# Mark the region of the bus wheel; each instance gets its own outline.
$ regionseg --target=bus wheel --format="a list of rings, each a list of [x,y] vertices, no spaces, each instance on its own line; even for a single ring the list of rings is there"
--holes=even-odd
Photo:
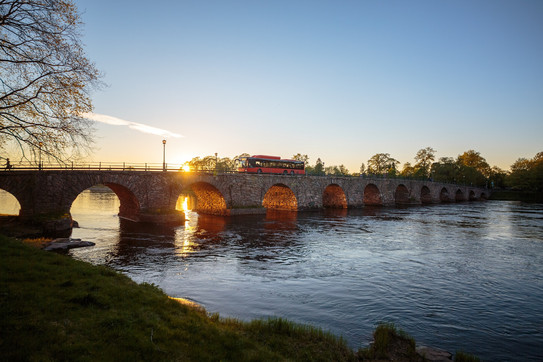
[[[292,169],[290,173],[293,177],[295,174],[295,173]]]
[[[262,174],[262,170],[260,169],[258,169],[257,172],[258,174]]]
[[[287,175],[288,173],[287,169],[286,171],[285,169],[283,172],[284,175]]]

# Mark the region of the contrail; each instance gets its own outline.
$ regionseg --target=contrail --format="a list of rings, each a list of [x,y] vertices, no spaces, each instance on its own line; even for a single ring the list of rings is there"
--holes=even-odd
[[[101,114],[91,113],[83,113],[82,117],[98,122],[116,126],[126,126],[131,129],[139,131],[145,133],[156,135],[164,137],[173,137],[178,138],[183,137],[182,135],[175,133],[159,128],[135,122],[125,120],[115,117]]]

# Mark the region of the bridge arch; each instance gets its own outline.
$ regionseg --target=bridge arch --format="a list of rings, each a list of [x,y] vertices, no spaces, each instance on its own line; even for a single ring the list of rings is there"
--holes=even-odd
[[[364,195],[363,197],[365,206],[366,205],[382,205],[382,197],[379,188],[374,184],[369,183],[364,189]]]
[[[463,194],[462,190],[458,189],[455,194],[455,201],[458,202],[465,201],[464,192]]]
[[[296,211],[298,208],[298,203],[296,197],[294,193],[289,187],[282,183],[278,183],[271,186],[265,194],[261,205],[268,209],[277,210],[281,210]]]
[[[450,202],[449,192],[448,192],[447,188],[443,187],[440,192],[440,201],[443,202]]]
[[[190,185],[187,187],[193,192],[196,197],[196,206],[194,211],[205,214],[225,216],[228,214],[226,201],[222,193],[213,184],[201,181]]]
[[[409,203],[409,191],[405,185],[401,184],[399,184],[396,188],[394,196],[395,196],[395,203],[400,205],[404,205]]]
[[[0,187],[0,200],[3,200],[0,204],[0,214],[9,215],[19,215],[21,208],[21,204],[15,195],[8,191]]]
[[[432,197],[430,189],[426,186],[423,186],[421,189],[421,193],[420,197],[422,205],[423,204],[427,204],[432,203]]]
[[[134,221],[139,221],[140,209],[140,203],[138,199],[132,191],[127,187],[123,185],[117,183],[111,182],[105,182],[101,184],[99,182],[84,189],[77,193],[69,202],[69,206],[68,210],[71,210],[74,202],[80,194],[84,191],[89,189],[94,186],[104,185],[113,191],[119,199],[120,203],[119,210],[119,217],[120,217]]]
[[[480,195],[479,199],[482,200],[487,200],[487,196],[483,191]]]
[[[336,184],[329,184],[325,189],[323,193],[323,207],[326,208],[345,209],[348,207],[347,200],[345,193],[342,187]]]
[[[469,201],[473,201],[477,200],[475,193],[472,189],[471,191],[470,189],[468,199]]]

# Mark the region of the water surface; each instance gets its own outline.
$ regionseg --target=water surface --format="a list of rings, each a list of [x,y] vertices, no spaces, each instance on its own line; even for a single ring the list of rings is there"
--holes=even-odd
[[[189,212],[185,224],[177,228],[144,227],[120,221],[116,215],[120,203],[113,193],[84,191],[74,203],[71,214],[81,225],[72,236],[95,242],[95,247],[70,251],[74,257],[97,264],[105,264],[123,272],[138,282],[156,283],[170,296],[188,298],[202,304],[209,312],[245,320],[278,315],[300,323],[309,323],[343,336],[354,349],[366,345],[377,322],[393,322],[414,337],[418,344],[430,345],[451,351],[462,350],[492,361],[535,361],[543,359],[543,205],[493,201],[400,208],[375,208],[332,212],[278,213],[258,216],[218,217],[202,216]]]

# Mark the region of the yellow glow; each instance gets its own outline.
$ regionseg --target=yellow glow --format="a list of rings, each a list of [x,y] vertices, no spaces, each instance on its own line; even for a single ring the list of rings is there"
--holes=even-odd
[[[186,164],[182,166],[182,170],[185,172],[190,172],[191,170],[190,165]]]

